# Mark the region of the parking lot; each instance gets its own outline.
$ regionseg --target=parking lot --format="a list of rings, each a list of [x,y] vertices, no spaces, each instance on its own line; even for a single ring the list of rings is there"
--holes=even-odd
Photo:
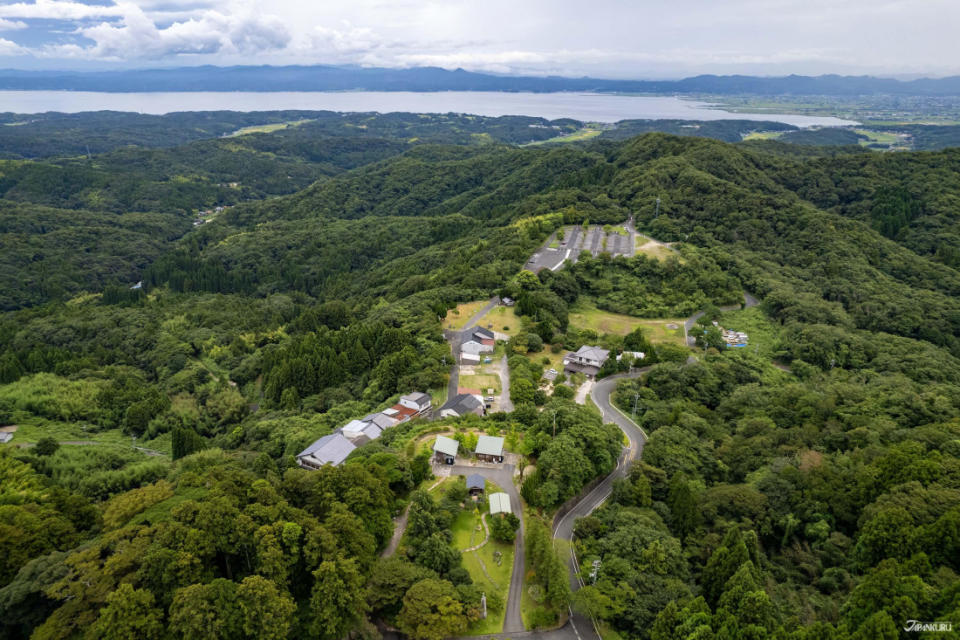
[[[557,235],[553,233],[541,248],[528,261],[525,268],[536,273],[543,269],[558,270],[566,259],[576,263],[582,251],[589,251],[594,257],[606,252],[613,256],[634,256],[635,231],[629,226],[617,225],[626,230],[626,234],[614,232],[605,233],[601,226],[593,225],[585,230],[580,226],[564,227],[564,240],[558,240]]]

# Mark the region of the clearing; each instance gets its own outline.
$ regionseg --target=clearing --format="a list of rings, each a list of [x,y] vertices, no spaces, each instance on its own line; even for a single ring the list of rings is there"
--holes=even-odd
[[[301,119],[301,120],[250,126],[239,129],[228,135],[228,137],[233,137],[257,133],[270,133],[290,127],[295,127],[311,121],[311,119]]]
[[[494,374],[474,374],[470,375],[461,375],[459,379],[459,386],[463,388],[479,390],[482,395],[487,396],[489,387],[494,389],[493,395],[500,395],[501,389],[501,382],[499,376]]]
[[[533,146],[547,144],[562,143],[577,142],[590,139],[600,135],[603,131],[600,129],[587,127],[578,130],[569,134],[548,139],[529,143],[522,146]]]
[[[684,341],[683,329],[684,319],[644,319],[600,310],[583,302],[578,302],[569,314],[570,324],[576,328],[592,330],[599,334],[609,334],[626,335],[637,328],[645,328],[647,337],[652,342],[671,342],[682,346]]]
[[[454,309],[448,310],[443,322],[443,329],[462,330],[471,317],[479,311],[484,305],[488,303],[488,300],[480,300],[471,302],[461,303]]]
[[[485,327],[492,325],[492,330],[512,337],[520,332],[522,325],[520,317],[516,314],[515,307],[510,307],[499,305],[493,308],[484,316],[478,321],[478,326]]]
[[[660,260],[665,260],[671,256],[680,256],[672,248],[665,244],[638,233],[635,238],[636,252],[641,253],[653,258]]]

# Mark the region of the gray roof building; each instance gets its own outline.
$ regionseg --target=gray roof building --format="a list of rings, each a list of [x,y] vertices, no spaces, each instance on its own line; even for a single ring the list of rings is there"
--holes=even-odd
[[[494,493],[489,495],[490,514],[493,515],[500,513],[512,513],[509,495],[500,491],[499,493]]]
[[[476,489],[483,490],[485,487],[485,480],[483,476],[479,474],[472,474],[466,477],[466,488],[469,490]]]
[[[380,412],[377,413],[369,414],[360,420],[364,422],[371,423],[377,425],[381,430],[389,428],[397,424],[397,420],[386,415]]]
[[[489,329],[481,327],[475,327],[472,334],[474,338],[480,339],[493,340],[495,337],[493,331]]]
[[[402,396],[401,396],[399,401],[401,405],[422,411],[430,407],[432,402],[431,396],[429,394],[422,392],[413,392]]]
[[[459,394],[452,399],[441,411],[441,416],[446,417],[461,417],[470,413],[479,415],[483,415],[483,403],[481,399],[474,395],[470,394]]]
[[[486,435],[480,435],[476,446],[475,453],[490,456],[503,456],[504,438]]]
[[[442,435],[437,437],[433,448],[434,452],[441,453],[450,456],[456,456],[459,446],[459,442],[453,439]]]
[[[317,440],[297,455],[300,466],[305,468],[318,469],[327,464],[335,466],[341,464],[356,447],[353,443],[340,432],[335,432]]]

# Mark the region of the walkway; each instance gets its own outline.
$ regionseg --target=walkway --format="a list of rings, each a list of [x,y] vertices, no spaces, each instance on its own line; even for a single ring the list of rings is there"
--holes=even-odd
[[[394,519],[394,529],[392,537],[387,546],[381,554],[381,557],[385,558],[393,555],[397,549],[407,526],[410,505],[409,503],[401,515]]]
[[[465,553],[474,551],[478,550],[487,544],[489,540],[489,529],[485,519],[486,513],[481,513],[481,521],[485,534],[484,539],[478,544],[468,548],[461,550],[461,553]],[[482,565],[482,560],[480,561],[481,565]]]

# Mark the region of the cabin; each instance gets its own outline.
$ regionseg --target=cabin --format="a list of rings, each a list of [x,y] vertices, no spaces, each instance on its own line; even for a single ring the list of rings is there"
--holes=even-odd
[[[340,432],[335,432],[317,440],[296,456],[298,463],[302,468],[316,470],[328,464],[335,466],[340,465],[357,446]]]
[[[451,438],[444,436],[437,436],[433,449],[436,462],[443,464],[450,465],[455,464],[457,454],[459,446],[459,442]]]
[[[502,492],[494,493],[489,496],[489,513],[492,515],[508,513],[512,513],[509,495]]]
[[[591,346],[585,345],[580,347],[577,352],[568,352],[563,358],[564,372],[568,374],[583,373],[589,378],[595,378],[603,365],[609,357],[610,353],[609,351],[598,346]]]
[[[485,480],[483,476],[479,474],[472,474],[466,477],[466,487],[470,495],[474,497],[482,495],[485,489]]]
[[[401,396],[398,404],[404,407],[415,410],[417,415],[423,414],[431,408],[432,400],[429,394],[422,392],[412,392],[412,393]]]
[[[494,463],[502,463],[504,458],[503,454],[504,438],[485,435],[480,435],[475,449],[475,453],[478,460]]]

